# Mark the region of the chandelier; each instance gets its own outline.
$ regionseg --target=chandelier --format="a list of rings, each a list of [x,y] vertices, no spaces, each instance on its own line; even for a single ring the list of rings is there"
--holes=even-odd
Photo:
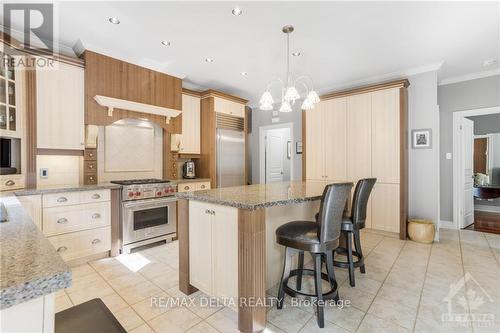
[[[306,110],[311,110],[320,100],[318,94],[313,90],[312,81],[308,76],[301,76],[295,79],[292,76],[290,70],[290,34],[294,31],[294,27],[290,25],[287,25],[282,28],[283,33],[285,33],[287,38],[287,50],[286,73],[285,82],[279,78],[276,78],[268,82],[266,89],[259,102],[260,104],[260,110],[273,110],[274,100],[270,92],[270,89],[273,84],[281,84],[281,105],[279,109],[280,112],[292,112],[292,106],[296,101],[301,98],[297,86],[305,89],[305,97],[302,104],[301,109]],[[311,83],[310,87],[306,84]]]

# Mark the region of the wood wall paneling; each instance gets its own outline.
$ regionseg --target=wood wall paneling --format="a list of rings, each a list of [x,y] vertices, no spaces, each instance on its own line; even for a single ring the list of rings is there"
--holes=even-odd
[[[211,178],[211,187],[216,188],[217,181],[216,176],[216,122],[214,108],[214,98],[211,97],[201,99],[200,124],[201,129],[200,138],[201,143],[200,158],[195,161],[196,165],[196,171],[199,178]]]
[[[36,68],[33,67],[26,70],[26,85],[25,89],[26,95],[26,108],[25,112],[26,118],[26,181],[25,188],[32,188],[36,187],[37,177],[36,163],[37,145],[37,111],[36,88]],[[32,61],[28,62],[32,64]]]
[[[121,189],[111,189],[111,196],[110,200],[111,200],[110,204],[111,208],[111,246],[110,255],[114,257],[119,255],[122,244],[120,238],[120,230],[121,226],[120,219],[120,213],[121,207],[120,203]]]
[[[189,295],[197,291],[195,287],[190,284],[189,259],[189,201],[181,198],[178,202],[178,213],[177,217],[178,225],[179,253],[179,288],[184,294]]]
[[[405,86],[399,89],[400,113],[400,132],[399,136],[401,141],[400,146],[400,198],[399,196],[400,203],[399,207],[400,211],[400,239],[406,239],[407,237],[408,200],[408,158],[408,151],[409,147],[408,138],[408,92]]]

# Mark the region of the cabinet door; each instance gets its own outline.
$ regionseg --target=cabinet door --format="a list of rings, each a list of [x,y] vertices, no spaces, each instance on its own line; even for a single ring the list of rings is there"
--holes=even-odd
[[[400,113],[399,88],[372,92],[372,175],[377,178],[377,181],[383,183],[399,183],[400,177]]]
[[[371,177],[371,93],[356,95],[347,97],[347,177],[349,181],[356,181],[362,178]]]
[[[180,153],[187,154],[200,154],[200,99],[196,97],[187,95],[183,95],[182,98],[183,107],[182,114],[182,134],[180,144]]]
[[[235,102],[228,100],[222,98],[214,97],[214,104],[215,112],[223,113],[226,114],[237,117],[244,118],[245,114],[245,105]]]
[[[82,68],[57,62],[56,68],[52,69],[41,69],[37,70],[36,80],[37,94],[37,147],[51,149],[69,149],[84,150],[84,73]]]
[[[306,148],[306,180],[324,180],[325,173],[324,170],[325,159],[324,148],[323,125],[323,117],[326,106],[326,102],[319,102],[314,109],[305,111],[306,125]]]
[[[399,184],[385,184],[377,183],[374,187],[371,196],[372,228],[392,232],[399,233],[400,227],[400,209]]]
[[[238,297],[238,209],[233,207],[214,205],[215,214],[212,232],[213,242],[212,254],[213,258],[213,296],[225,298],[234,298]]]
[[[340,98],[325,101],[324,118],[324,138],[325,174],[327,179],[331,181],[343,181],[347,179],[347,167],[346,163],[347,157],[347,152],[346,148],[347,144],[347,135],[346,131],[347,117],[346,113],[347,109],[347,98]]]
[[[209,212],[213,209],[213,205],[194,201],[189,201],[189,255],[190,277],[190,284],[207,294],[212,296],[212,224],[213,220],[212,216]]]
[[[42,195],[30,195],[28,196],[21,196],[17,197],[19,201],[30,217],[38,228],[42,229]]]

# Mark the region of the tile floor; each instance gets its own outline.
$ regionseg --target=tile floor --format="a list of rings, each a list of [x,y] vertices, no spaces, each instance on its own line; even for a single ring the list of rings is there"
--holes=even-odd
[[[284,310],[278,310],[274,307],[268,309],[268,332],[496,332],[500,332],[500,235],[489,234],[472,231],[441,230],[441,242],[428,245],[395,239],[368,232],[362,232],[362,244],[366,257],[366,274],[356,273],[356,288],[351,288],[348,283],[346,271],[337,267],[336,272],[341,298],[351,301],[351,306],[340,309],[331,307],[325,308],[325,329],[318,329],[313,308],[308,306],[292,307],[290,299],[286,301]],[[58,293],[56,299],[56,312],[99,296],[129,332],[237,332],[237,314],[231,308],[202,306],[199,299],[205,295],[198,292],[188,298],[192,303],[151,306],[152,297],[162,296],[163,301],[185,296],[178,289],[178,243],[174,242],[126,256],[102,259],[73,269],[73,286]],[[303,282],[304,288],[312,287],[312,281],[307,280]],[[276,294],[276,286],[268,290],[269,297]]]

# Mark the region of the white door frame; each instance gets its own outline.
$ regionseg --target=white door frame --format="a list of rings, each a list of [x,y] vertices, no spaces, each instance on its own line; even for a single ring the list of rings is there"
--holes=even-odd
[[[292,143],[292,148],[291,146],[292,151],[290,161],[290,180],[294,180],[293,173],[294,150],[293,143],[293,123],[289,122],[287,123],[283,123],[272,125],[268,125],[259,127],[259,159],[260,163],[259,168],[259,183],[264,184],[265,182],[265,141],[264,134],[266,130],[273,129],[289,128],[290,132],[290,136]]]
[[[500,106],[476,109],[453,112],[453,228],[458,229],[461,224],[460,221],[462,217],[460,213],[463,200],[463,192],[461,189],[461,170],[464,163],[460,145],[460,126],[462,118],[474,116],[493,114],[500,113]]]

